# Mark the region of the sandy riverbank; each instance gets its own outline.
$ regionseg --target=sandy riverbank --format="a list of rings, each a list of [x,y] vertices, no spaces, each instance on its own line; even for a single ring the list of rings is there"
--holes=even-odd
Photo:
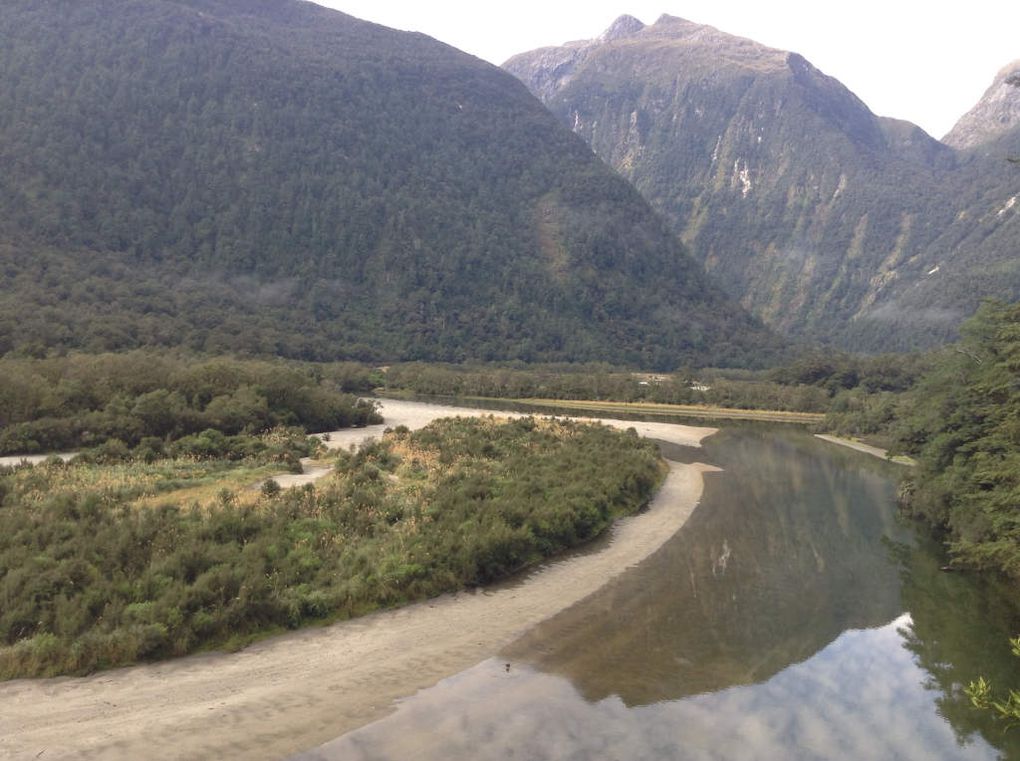
[[[354,429],[345,429],[318,435],[327,437],[326,446],[331,449],[343,448],[359,443],[368,437],[380,437],[386,427],[406,426],[411,429],[420,428],[441,417],[494,415],[498,417],[515,418],[540,415],[543,413],[525,413],[450,406],[404,400],[380,399],[380,411],[386,421],[382,424]],[[642,436],[667,441],[681,445],[698,447],[704,438],[716,432],[716,428],[624,420],[605,417],[589,417],[569,416],[573,420],[603,423],[616,428],[625,429],[632,427]]]
[[[596,591],[610,579],[652,554],[684,524],[701,498],[703,472],[716,470],[709,465],[674,465],[647,512],[617,522],[604,549],[547,564],[523,580],[476,592],[464,592],[318,629],[310,629],[267,640],[238,653],[195,656],[154,665],[121,669],[80,679],[21,680],[0,684],[0,757],[16,759],[278,759],[315,746],[386,714],[395,701],[490,656],[525,630]],[[387,425],[417,427],[436,417],[486,412],[388,400],[382,405]],[[642,435],[694,447],[714,429],[615,420],[616,425],[636,428]],[[329,446],[345,446],[382,433],[384,425],[331,434]]]
[[[356,446],[370,439],[381,437],[387,427],[405,426],[411,429],[421,428],[438,418],[455,416],[468,417],[493,414],[500,417],[517,418],[542,413],[524,413],[457,407],[410,401],[385,399],[379,401],[379,408],[385,419],[385,423],[359,428],[351,428],[317,434],[324,442],[328,450],[346,449],[352,445]],[[573,420],[603,423],[621,429],[632,427],[642,436],[688,446],[699,446],[702,439],[718,429],[710,428],[672,425],[661,423],[649,423],[603,418],[577,417],[572,415]],[[303,474],[281,474],[272,478],[283,488],[292,488],[315,482],[332,472],[332,466],[327,461],[302,458]]]
[[[43,462],[51,457],[55,457],[68,461],[78,455],[77,451],[68,453],[56,453],[36,455],[22,455],[6,456],[0,457],[0,466],[15,466],[23,463],[36,464]]]
[[[831,443],[845,447],[902,465],[915,466],[917,463],[914,459],[906,456],[889,457],[887,450],[850,439],[826,434],[815,434],[815,437]]]

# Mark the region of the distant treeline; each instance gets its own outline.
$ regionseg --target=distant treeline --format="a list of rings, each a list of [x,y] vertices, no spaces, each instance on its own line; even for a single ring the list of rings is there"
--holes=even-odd
[[[536,398],[631,402],[640,401],[673,404],[702,404],[725,407],[810,412],[823,412],[854,404],[852,400],[879,392],[899,392],[911,387],[926,366],[923,355],[885,355],[873,358],[821,352],[807,354],[790,364],[771,371],[687,370],[666,374],[640,374],[602,364],[505,367],[411,363],[391,366],[385,374],[386,388],[391,391],[410,391],[416,394],[502,398]]]
[[[199,357],[176,351],[138,350],[124,353],[80,354],[36,359],[9,356],[0,360],[0,456],[94,447],[116,441],[131,449],[144,442],[159,453],[162,443],[210,429],[228,436],[262,431],[275,426],[299,426],[312,431],[379,422],[369,403],[355,398],[382,385],[390,393],[523,399],[534,398],[711,405],[720,407],[829,413],[829,428],[843,433],[880,436],[892,419],[895,396],[911,386],[922,373],[928,361],[921,355],[862,357],[838,354],[810,354],[773,371],[700,370],[663,374],[636,373],[604,364],[490,365],[399,364],[381,370],[355,363],[327,363]]]
[[[0,678],[77,673],[192,652],[204,647],[238,644],[259,633],[350,616],[501,577],[600,533],[617,516],[635,511],[649,499],[664,470],[654,444],[604,427],[527,418],[504,423],[489,418],[440,420],[416,433],[401,428],[355,453],[340,451],[336,475],[312,488],[221,494],[217,506],[209,509],[180,507],[170,496],[155,506],[136,505],[137,481],[130,473],[155,467],[139,464],[118,467],[54,462],[0,472]],[[175,479],[179,466],[163,467]]]
[[[120,354],[74,355],[44,359],[0,359],[0,454],[19,454],[98,446],[114,439],[131,448],[148,438],[167,442],[211,428],[225,435],[258,432],[277,426],[300,426],[312,431],[382,422],[371,402],[361,401],[350,392],[364,392],[374,385],[369,369],[353,364],[310,365],[292,362],[194,358],[176,354],[137,351]]]

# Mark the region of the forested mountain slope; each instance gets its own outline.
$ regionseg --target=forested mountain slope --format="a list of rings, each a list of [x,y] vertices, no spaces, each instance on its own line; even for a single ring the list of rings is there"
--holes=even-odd
[[[0,351],[185,344],[206,351],[262,352],[317,359],[600,359],[662,368],[689,363],[753,363],[778,342],[714,287],[640,195],[607,168],[509,74],[422,35],[394,31],[298,0],[11,0],[0,14],[0,315]]]
[[[664,16],[651,26],[623,16],[600,38],[516,55],[503,66],[516,75],[603,158],[629,180],[669,219],[699,261],[744,305],[779,330],[859,349],[919,348],[951,338],[960,322],[986,294],[1015,299],[1020,293],[1015,242],[1019,233],[1012,200],[1018,180],[1000,151],[958,152],[907,122],[875,116],[853,93],[801,57],[677,18]]]

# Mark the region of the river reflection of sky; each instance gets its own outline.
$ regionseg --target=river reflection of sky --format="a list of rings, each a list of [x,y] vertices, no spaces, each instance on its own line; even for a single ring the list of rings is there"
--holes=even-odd
[[[405,761],[409,760],[482,761],[487,759],[632,761],[674,759],[904,759],[995,759],[996,751],[978,736],[960,747],[949,724],[937,712],[934,692],[925,689],[926,673],[915,664],[898,630],[911,624],[907,614],[881,628],[848,631],[807,661],[791,666],[762,684],[736,687],[679,700],[628,709],[617,696],[588,704],[567,680],[513,664],[507,673],[504,662],[490,659],[402,702],[395,714],[298,757],[304,761]]]

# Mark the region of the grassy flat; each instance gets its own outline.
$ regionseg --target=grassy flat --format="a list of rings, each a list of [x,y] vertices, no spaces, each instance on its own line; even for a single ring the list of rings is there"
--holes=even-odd
[[[731,419],[810,424],[823,422],[825,414],[774,410],[737,409],[706,405],[686,405],[643,402],[625,402],[523,398],[510,401],[541,407],[552,407],[592,413],[637,413],[649,415],[676,416],[684,416],[713,419]],[[488,398],[474,397],[488,401]]]

